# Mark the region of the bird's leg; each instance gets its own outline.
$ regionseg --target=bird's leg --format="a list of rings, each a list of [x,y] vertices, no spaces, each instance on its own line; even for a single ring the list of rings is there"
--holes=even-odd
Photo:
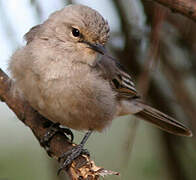
[[[66,169],[72,162],[72,161],[82,154],[88,155],[88,156],[90,155],[88,151],[86,150],[88,149],[83,149],[84,146],[86,142],[92,133],[92,131],[88,131],[83,138],[80,144],[75,146],[70,150],[64,153],[59,159],[60,162],[62,158],[64,160],[62,165],[58,171],[58,175],[63,169]]]
[[[73,141],[74,137],[73,133],[72,132],[69,128],[64,128],[60,127],[60,124],[58,123],[47,123],[47,126],[49,126],[49,130],[47,132],[41,140],[41,142],[40,140],[42,146],[46,148],[49,147],[49,144],[51,140],[57,133],[61,133],[61,134],[70,136],[71,140],[71,142]]]

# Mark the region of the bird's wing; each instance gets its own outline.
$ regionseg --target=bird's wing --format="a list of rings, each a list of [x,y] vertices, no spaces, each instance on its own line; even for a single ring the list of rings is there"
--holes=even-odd
[[[104,55],[101,59],[97,61],[96,65],[99,70],[104,78],[110,81],[111,85],[116,92],[118,92],[117,94],[120,98],[127,99],[130,104],[126,104],[125,110],[125,112],[127,108],[127,114],[131,113],[135,111],[135,115],[149,122],[170,133],[172,133],[176,135],[187,136],[192,136],[192,133],[189,128],[188,128],[173,118],[159,111],[158,110],[147,105],[142,102],[138,95],[131,77],[123,67],[123,66],[114,59],[108,55]]]
[[[106,55],[103,55],[102,58],[97,61],[96,66],[99,70],[100,71],[102,76],[109,81],[114,91],[116,91],[118,96],[124,98],[134,98],[138,97],[138,94],[136,90],[135,85],[133,82],[131,77],[124,67],[116,60],[110,56]]]

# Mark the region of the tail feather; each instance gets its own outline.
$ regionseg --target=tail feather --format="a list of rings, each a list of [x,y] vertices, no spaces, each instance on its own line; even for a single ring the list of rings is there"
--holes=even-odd
[[[161,112],[156,109],[149,106],[140,102],[136,104],[141,107],[142,107],[143,110],[135,114],[137,116],[157,126],[161,129],[173,134],[183,136],[187,136],[191,137],[192,135],[192,133],[190,129],[186,127],[181,123],[177,121],[173,118]]]

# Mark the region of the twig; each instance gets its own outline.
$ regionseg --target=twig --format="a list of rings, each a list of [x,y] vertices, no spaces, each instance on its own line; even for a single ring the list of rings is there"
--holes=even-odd
[[[150,36],[150,42],[149,46],[150,46],[147,53],[145,62],[143,66],[143,71],[139,77],[138,80],[138,89],[141,94],[142,94],[144,100],[146,98],[150,84],[151,80],[151,77],[150,77],[153,71],[155,70],[158,59],[159,46],[160,32],[163,23],[165,19],[166,13],[164,9],[159,7],[158,6],[155,10],[154,8],[152,23],[152,30]]]
[[[68,5],[69,4],[73,4],[74,3],[73,0],[67,0]]]
[[[19,120],[20,120],[31,129],[35,136],[38,140],[40,142],[43,138],[47,131],[49,131],[49,127],[46,127],[48,120],[39,114],[26,102],[17,96],[13,96],[13,93],[11,93],[11,87],[13,82],[11,80],[0,68],[0,100],[4,101],[14,113],[15,113]],[[72,180],[83,180],[87,179],[98,180],[100,176],[111,175],[113,174],[118,175],[118,173],[116,172],[110,171],[105,169],[101,167],[97,167],[93,161],[87,156],[86,155],[82,155],[75,159],[71,165],[71,166],[67,171],[68,174]],[[50,152],[49,155],[54,158],[57,159],[65,152],[72,148],[72,147],[77,145],[70,142],[67,137],[61,134],[57,134],[51,139],[49,149],[47,149],[47,152]]]
[[[190,95],[184,83],[183,78],[183,74],[177,69],[170,63],[171,60],[175,58],[175,56],[173,55],[171,50],[167,47],[166,46],[163,41],[162,45],[162,49],[161,58],[162,56],[166,77],[167,77],[170,84],[178,101],[186,115],[191,121],[194,126],[195,126],[194,120],[196,116],[195,108],[195,104]],[[192,130],[195,130],[196,126],[195,128]]]
[[[176,12],[182,14],[191,19],[194,21],[196,21],[196,1],[192,0],[152,0],[155,1],[171,9],[173,11],[171,12]]]
[[[36,13],[36,15],[39,21],[41,21],[43,13],[42,9],[39,2],[36,0],[30,0],[31,5],[34,6]]]

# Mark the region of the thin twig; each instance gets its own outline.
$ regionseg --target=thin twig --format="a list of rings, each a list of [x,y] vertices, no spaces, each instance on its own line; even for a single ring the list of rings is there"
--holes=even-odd
[[[39,1],[35,0],[30,0],[31,5],[34,6],[36,13],[36,15],[39,21],[41,21],[43,14],[42,8],[41,7]]]
[[[196,1],[192,0],[152,0],[163,5],[167,7],[172,10],[172,12],[180,13],[180,14],[184,15],[189,18],[193,20],[194,21],[196,21]]]
[[[143,71],[139,77],[138,80],[138,89],[139,91],[142,95],[143,99],[145,99],[147,95],[149,86],[150,86],[151,77],[150,77],[153,71],[155,70],[158,59],[159,45],[159,41],[160,39],[159,34],[162,27],[162,22],[163,24],[166,14],[166,12],[160,7],[155,8],[153,14],[152,30],[150,36],[150,43],[145,62],[143,66]]]
[[[183,110],[187,116],[191,121],[192,122],[194,122],[196,115],[195,107],[195,103],[193,102],[189,92],[188,91],[185,85],[181,72],[173,66],[172,65],[170,62],[171,60],[175,58],[175,57],[166,45],[167,44],[162,44],[162,51],[161,56],[163,60],[164,68],[166,77],[168,78],[168,81],[173,90],[176,97]],[[196,128],[196,127],[193,129],[194,131]],[[193,124],[194,126],[194,123]]]

